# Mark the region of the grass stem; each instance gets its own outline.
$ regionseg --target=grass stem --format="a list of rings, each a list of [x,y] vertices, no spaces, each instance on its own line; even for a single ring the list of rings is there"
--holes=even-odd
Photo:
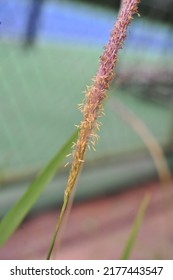
[[[58,232],[61,225],[64,214],[69,200],[69,195],[68,197],[65,193],[64,198],[64,199],[60,214],[58,218],[57,224],[55,230],[54,234],[52,238],[48,253],[46,259],[47,260],[49,260],[51,256],[55,243],[57,235]]]

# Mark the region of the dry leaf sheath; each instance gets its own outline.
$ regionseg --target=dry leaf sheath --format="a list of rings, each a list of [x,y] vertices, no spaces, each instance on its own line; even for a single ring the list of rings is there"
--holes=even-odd
[[[49,259],[53,248],[57,232],[58,232],[60,225],[68,200],[70,194],[74,186],[82,164],[84,161],[84,155],[87,147],[91,144],[92,148],[94,149],[95,142],[98,137],[95,131],[99,130],[100,123],[97,119],[103,114],[103,108],[102,103],[106,97],[106,93],[114,76],[114,69],[117,61],[118,55],[118,50],[122,48],[126,34],[127,28],[133,17],[133,14],[137,13],[138,9],[137,6],[140,0],[124,0],[121,6],[121,9],[116,22],[110,35],[109,43],[105,46],[103,55],[100,56],[99,68],[94,78],[91,86],[87,87],[86,94],[83,104],[79,105],[80,109],[83,114],[83,119],[79,126],[79,133],[77,142],[73,145],[72,160],[72,164],[66,188],[64,198],[64,203],[61,212],[54,235],[47,258]]]

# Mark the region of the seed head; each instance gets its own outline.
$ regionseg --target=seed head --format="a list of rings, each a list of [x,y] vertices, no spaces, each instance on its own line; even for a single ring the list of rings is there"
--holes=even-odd
[[[103,109],[102,102],[107,98],[106,92],[109,88],[111,82],[114,76],[114,69],[117,61],[118,55],[118,51],[122,48],[126,35],[127,28],[132,19],[134,14],[138,12],[137,5],[141,0],[124,0],[119,14],[116,22],[110,35],[109,43],[104,47],[104,51],[100,58],[99,66],[96,75],[92,80],[92,85],[88,87],[86,91],[85,98],[82,104],[79,104],[79,108],[83,115],[83,119],[79,126],[79,133],[77,142],[72,153],[73,160],[69,176],[65,193],[68,197],[74,185],[82,163],[84,162],[84,155],[87,147],[91,146],[94,151],[95,149],[95,144],[98,137],[96,133],[99,129],[101,123],[96,120],[104,114]]]

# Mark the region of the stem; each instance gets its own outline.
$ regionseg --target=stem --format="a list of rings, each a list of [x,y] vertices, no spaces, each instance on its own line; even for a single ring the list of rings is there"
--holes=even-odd
[[[48,253],[46,259],[46,260],[50,260],[51,255],[54,247],[58,231],[59,231],[60,225],[61,225],[64,214],[69,200],[69,195],[68,197],[65,193],[64,198],[64,199],[60,214],[58,218],[57,223],[54,234],[52,238]]]
[[[115,98],[111,98],[111,102],[110,100],[109,105],[114,111],[114,112],[120,116],[122,120],[124,120],[134,131],[141,139],[147,148],[154,162],[160,181],[163,186],[169,184],[171,184],[172,178],[170,170],[164,155],[163,149],[162,148],[152,133],[143,121],[133,112],[123,104]]]

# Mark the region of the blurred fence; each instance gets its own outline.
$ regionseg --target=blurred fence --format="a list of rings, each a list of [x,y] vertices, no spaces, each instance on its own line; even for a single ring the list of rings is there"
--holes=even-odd
[[[83,92],[97,69],[98,61],[102,48],[106,43],[116,15],[115,11],[71,1],[62,1],[0,0],[0,55],[1,59],[0,76],[0,159],[1,176],[3,179],[22,174],[27,174],[41,168],[63,144],[74,130],[74,124],[79,123],[81,116],[77,109],[77,104],[82,102]],[[136,19],[129,30],[126,45],[121,53],[117,69],[117,81],[113,82],[110,92],[125,104],[141,118],[165,149],[172,147],[172,128],[173,124],[172,109],[173,95],[172,91],[173,63],[173,31],[169,25],[149,21],[144,18]],[[98,144],[96,153],[88,153],[88,160],[104,159],[108,160],[114,156],[119,159],[135,152],[146,151],[142,141],[106,104],[106,115],[103,119],[104,124],[100,133],[101,137]]]

